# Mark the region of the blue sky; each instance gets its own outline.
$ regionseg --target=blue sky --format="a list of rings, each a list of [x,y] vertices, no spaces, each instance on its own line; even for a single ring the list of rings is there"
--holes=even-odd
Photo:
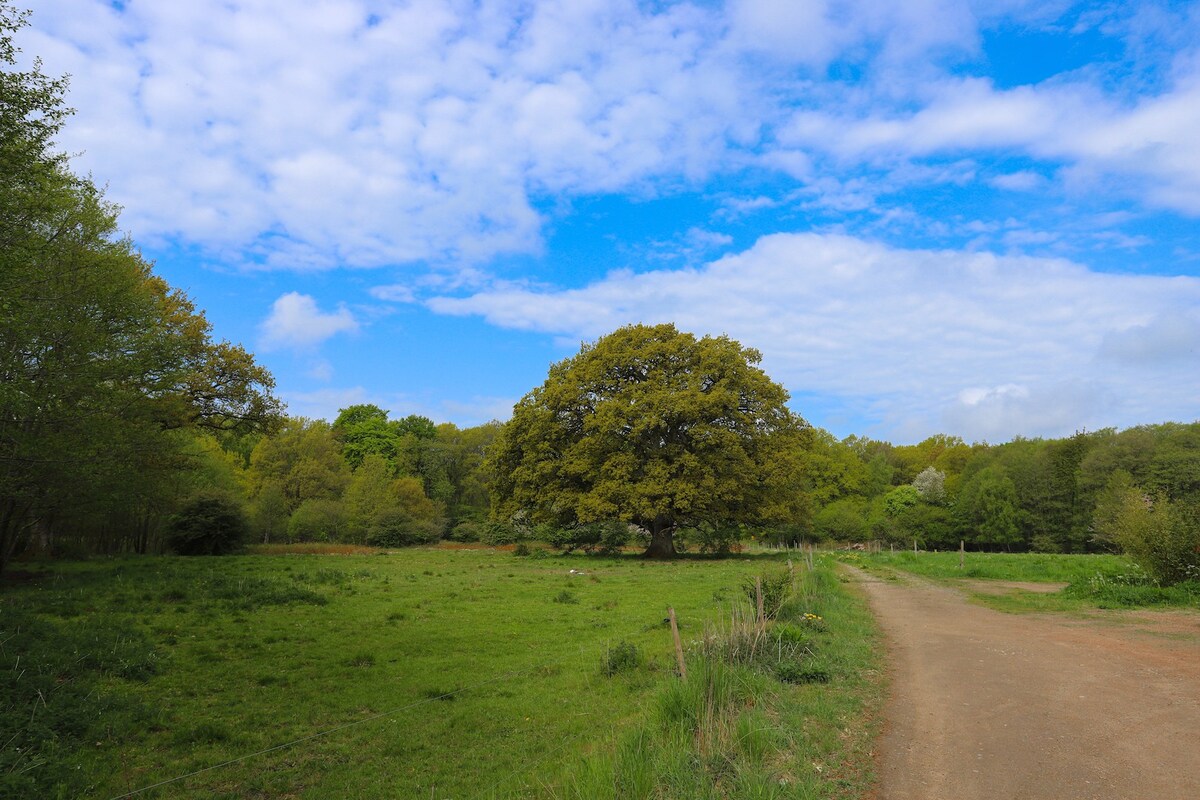
[[[71,73],[73,117],[59,143],[123,206],[122,225],[165,276],[206,310],[217,336],[244,343],[272,370],[292,414],[327,417],[358,401],[465,425],[506,418],[514,401],[544,379],[548,365],[623,323],[669,321],[698,334],[727,334],[762,351],[766,370],[790,390],[797,413],[840,436],[856,433],[903,443],[941,432],[990,441],[1200,417],[1200,9],[1193,3],[715,1],[711,2],[383,0],[192,0],[186,3],[25,0],[35,14],[18,42],[51,73]]]

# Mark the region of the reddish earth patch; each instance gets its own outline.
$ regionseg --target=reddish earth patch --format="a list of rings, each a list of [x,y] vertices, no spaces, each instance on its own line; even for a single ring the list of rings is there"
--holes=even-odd
[[[1070,585],[1065,582],[1028,582],[989,580],[960,580],[953,582],[978,593],[999,595],[1019,591],[1024,591],[1042,594],[1050,594],[1060,591]]]
[[[1110,612],[1077,617],[1005,614],[968,603],[961,592],[917,579],[886,581],[853,569],[853,579],[861,583],[888,639],[892,695],[885,713],[886,726],[877,753],[880,781],[876,800],[1101,800],[1193,800],[1200,797],[1200,614],[1193,612]]]

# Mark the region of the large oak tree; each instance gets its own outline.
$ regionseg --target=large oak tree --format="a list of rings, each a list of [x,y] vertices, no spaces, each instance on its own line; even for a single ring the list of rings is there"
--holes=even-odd
[[[679,528],[700,525],[791,523],[808,510],[799,475],[800,451],[810,428],[787,408],[788,393],[760,369],[761,354],[726,337],[697,337],[668,325],[624,327],[582,348],[580,354],[551,366],[547,381],[520,400],[490,455],[494,514],[501,518],[568,526],[615,518],[639,526],[650,538],[647,556],[674,556],[674,535]]]

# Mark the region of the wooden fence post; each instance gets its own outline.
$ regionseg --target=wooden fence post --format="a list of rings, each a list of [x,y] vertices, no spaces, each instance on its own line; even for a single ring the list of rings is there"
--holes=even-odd
[[[686,680],[687,676],[686,667],[682,645],[678,629],[676,615],[673,607],[669,607],[668,611],[671,630],[674,642],[679,672],[681,680]]]
[[[964,565],[965,549],[965,541],[960,539],[960,551],[959,569],[963,569]]]

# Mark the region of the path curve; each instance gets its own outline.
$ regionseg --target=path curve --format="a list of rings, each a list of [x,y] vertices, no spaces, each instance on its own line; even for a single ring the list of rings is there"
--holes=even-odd
[[[883,580],[857,569],[850,576],[862,584],[888,641],[892,693],[885,712],[885,729],[878,748],[879,800],[1194,800],[1200,797],[1200,613],[1122,614],[1083,619],[1045,615],[1010,615],[968,603],[961,592],[919,579]]]

